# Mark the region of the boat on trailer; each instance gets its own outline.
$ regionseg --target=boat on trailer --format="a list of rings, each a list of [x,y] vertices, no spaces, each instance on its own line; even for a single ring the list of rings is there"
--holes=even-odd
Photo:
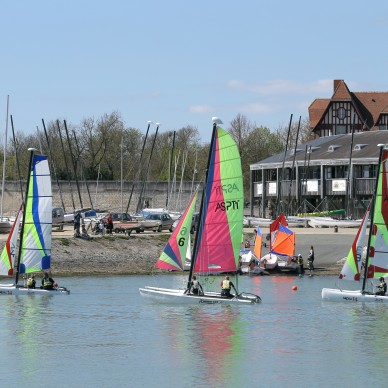
[[[387,178],[388,172],[388,151],[384,145],[380,145],[380,150],[375,192],[373,199],[365,214],[354,241],[338,278],[354,282],[360,288],[357,290],[346,290],[339,287],[335,289],[325,288],[322,289],[322,299],[331,301],[352,302],[367,302],[388,303],[388,295],[380,295],[375,290],[376,285],[371,282],[367,282],[368,279],[384,278],[388,276],[388,201],[385,200],[388,196]],[[365,243],[367,224],[370,216],[370,225],[366,252],[365,263],[362,258],[362,254]]]
[[[152,300],[183,304],[255,304],[261,302],[261,298],[257,295],[238,291],[229,297],[218,292],[203,290],[197,294],[191,293],[191,286],[194,273],[198,274],[211,275],[223,273],[237,273],[239,262],[239,254],[243,229],[243,208],[244,200],[241,161],[237,145],[229,134],[218,125],[220,121],[213,117],[213,129],[205,182],[203,190],[199,215],[198,229],[195,238],[187,285],[186,289],[171,289],[147,286],[139,289],[141,295]],[[171,270],[184,270],[192,219],[198,194],[196,191],[157,262],[156,267],[160,269]]]
[[[20,208],[0,257],[0,275],[7,276],[14,276],[14,282],[10,284],[0,284],[0,294],[15,295],[67,295],[71,292],[66,287],[55,287],[51,290],[40,288],[28,288],[26,281],[26,275],[49,270],[51,261],[52,217],[52,201],[51,180],[47,156],[34,154],[35,149],[29,149],[30,155],[29,172],[24,206]],[[20,275],[24,276],[23,286],[19,284]],[[17,244],[19,233],[19,225],[21,227],[19,244]]]

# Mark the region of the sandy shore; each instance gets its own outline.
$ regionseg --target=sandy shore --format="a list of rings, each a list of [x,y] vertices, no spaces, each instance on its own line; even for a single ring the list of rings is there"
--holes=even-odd
[[[114,236],[95,237],[88,241],[73,237],[73,231],[71,226],[67,226],[63,232],[54,232],[52,250],[52,273],[56,276],[95,275],[110,275],[149,274],[157,272],[154,266],[170,235],[167,231],[162,233],[148,232],[139,234],[133,233],[130,237],[114,233]],[[335,233],[333,229],[325,228],[296,228],[296,254],[301,253],[306,263],[310,245],[314,245],[315,253],[315,274],[338,274],[341,267],[337,262],[347,255],[356,233],[356,229],[344,228]],[[246,228],[243,233],[253,242],[253,228]],[[264,236],[269,232],[264,227],[262,231]],[[267,252],[268,248],[263,247],[263,254]]]
[[[166,232],[161,233],[149,232],[139,234],[133,233],[130,237],[118,234],[102,237],[94,237],[90,240],[85,240],[73,237],[72,225],[64,227],[64,231],[54,231],[52,246],[52,267],[51,272],[53,276],[102,275],[122,275],[149,274],[157,272],[154,266],[169,237],[170,233]],[[341,267],[337,262],[347,255],[356,233],[356,229],[344,228],[335,233],[333,229],[327,228],[296,228],[296,254],[301,253],[307,264],[307,258],[310,245],[314,245],[315,253],[315,275],[332,274],[337,275]],[[253,242],[253,228],[246,228],[243,233]],[[269,232],[264,227],[262,231],[264,236]],[[7,235],[1,235],[0,240],[5,241]],[[263,254],[268,252],[268,248],[263,247]]]

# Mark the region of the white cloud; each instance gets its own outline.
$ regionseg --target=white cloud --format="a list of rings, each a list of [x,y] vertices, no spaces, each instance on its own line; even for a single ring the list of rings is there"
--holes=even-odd
[[[252,103],[244,105],[243,105],[236,107],[236,111],[240,111],[246,113],[268,113],[273,111],[273,107],[269,106],[271,105],[256,103]]]
[[[207,113],[214,112],[214,108],[212,106],[208,105],[195,105],[189,107],[189,111],[193,113]]]
[[[331,93],[333,86],[333,79],[328,80],[318,80],[308,83],[301,83],[291,80],[272,80],[257,84],[253,83],[249,84],[243,81],[237,80],[231,80],[227,82],[227,86],[231,89],[243,92],[251,92],[267,96],[271,95],[290,94],[307,94],[320,92],[323,93]]]

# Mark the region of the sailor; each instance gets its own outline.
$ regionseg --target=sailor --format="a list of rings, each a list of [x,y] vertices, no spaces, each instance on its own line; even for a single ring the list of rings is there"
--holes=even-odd
[[[35,277],[34,275],[33,275],[29,277],[27,281],[27,287],[30,289],[35,289],[36,284]]]
[[[298,254],[297,260],[298,268],[298,272],[300,276],[304,274],[303,259],[301,254]]]
[[[232,281],[229,280],[229,276],[226,276],[224,280],[220,283],[222,289],[221,292],[221,296],[231,297],[234,295],[230,294],[231,288],[233,288],[237,295],[237,291]]]
[[[203,295],[203,290],[201,285],[197,279],[195,275],[193,275],[190,288],[190,292],[195,295]]]
[[[54,286],[54,280],[50,277],[49,276],[47,272],[44,273],[44,278],[42,280],[42,288],[48,290],[52,290]]]
[[[387,285],[383,277],[380,277],[380,284],[377,286],[379,290],[375,295],[385,296],[385,295],[387,291]]]

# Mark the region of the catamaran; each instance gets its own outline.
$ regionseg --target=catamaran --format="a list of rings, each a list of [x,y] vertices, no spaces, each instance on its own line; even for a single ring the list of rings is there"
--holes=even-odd
[[[340,279],[349,280],[354,282],[361,288],[357,290],[330,289],[326,288],[322,289],[322,299],[336,301],[365,302],[379,302],[388,303],[388,296],[377,295],[373,292],[375,286],[373,282],[367,283],[367,279],[374,279],[388,276],[388,165],[388,151],[384,145],[379,145],[380,149],[379,160],[374,197],[365,214],[347,258],[339,276]],[[366,231],[369,216],[370,218],[370,224],[365,261],[363,261],[362,256],[363,248],[365,244]]]
[[[52,195],[50,173],[48,163],[47,156],[34,154],[35,149],[29,149],[30,153],[29,172],[24,206],[21,207],[11,230],[0,258],[0,275],[7,276],[14,276],[14,283],[10,284],[0,284],[0,294],[18,294],[66,295],[71,292],[64,287],[56,287],[50,290],[38,288],[28,288],[27,285],[18,285],[20,276],[37,272],[44,271],[50,269],[51,255],[52,209]],[[16,254],[19,231],[19,226],[21,226],[18,254]]]
[[[206,291],[199,295],[191,294],[189,290],[194,273],[199,274],[237,273],[242,232],[243,228],[243,206],[244,200],[241,161],[237,145],[230,135],[216,124],[221,124],[219,119],[213,117],[213,130],[206,175],[206,179],[203,189],[200,211],[198,229],[195,238],[191,263],[186,289],[170,289],[147,286],[139,289],[141,295],[155,300],[189,304],[198,303],[247,304],[257,303],[261,301],[260,296],[248,293],[238,292],[232,297],[221,296],[221,292]],[[157,263],[157,267],[172,270],[181,270],[185,267],[182,261],[186,255],[188,240],[194,207],[193,202],[197,196],[194,195]]]

